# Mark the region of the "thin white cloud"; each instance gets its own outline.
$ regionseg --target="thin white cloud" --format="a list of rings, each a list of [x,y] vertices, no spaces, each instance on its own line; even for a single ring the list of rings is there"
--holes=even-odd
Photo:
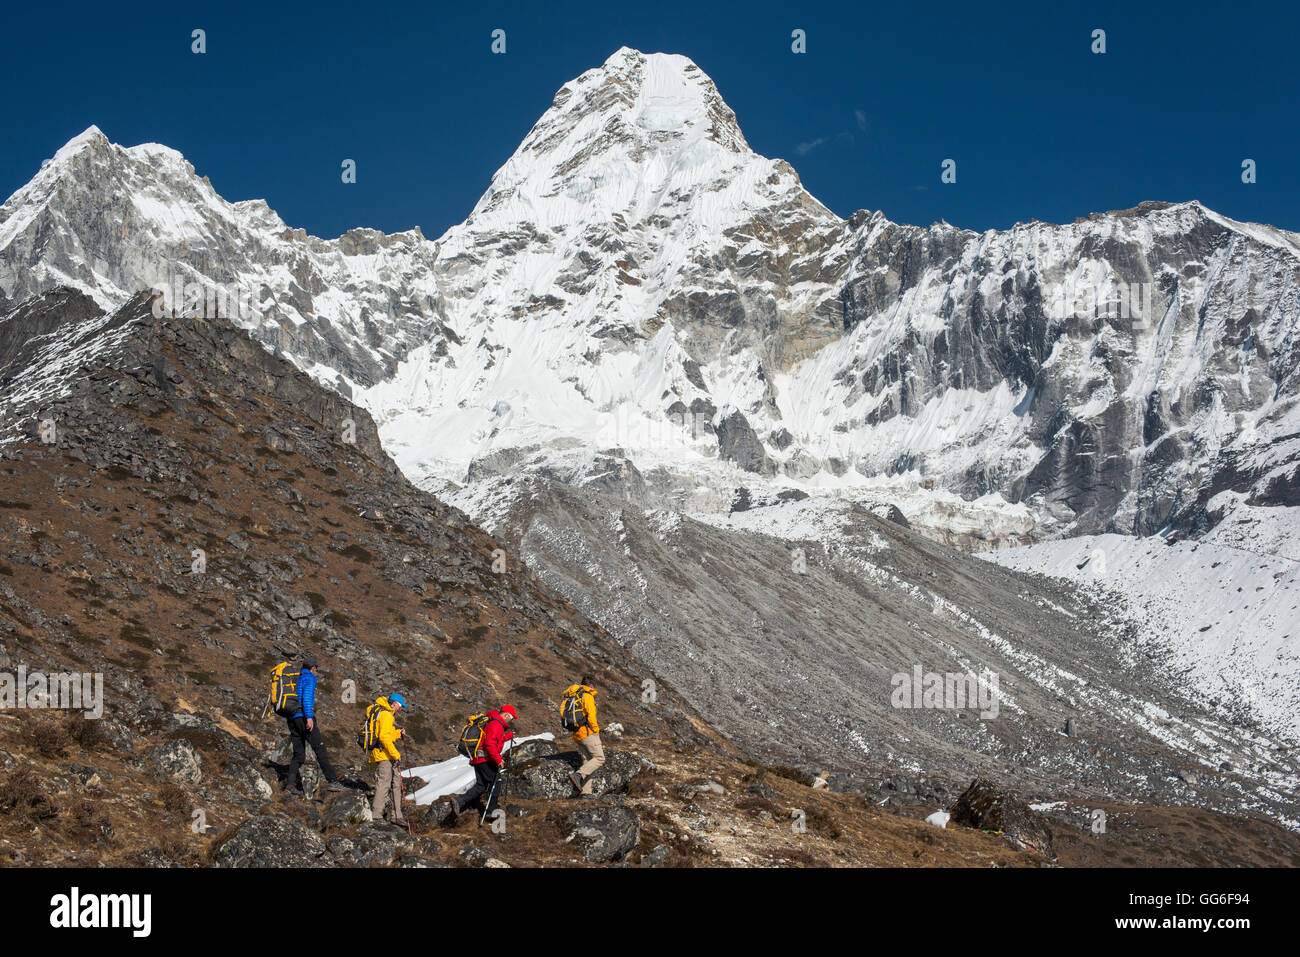
[[[820,137],[809,142],[804,142],[797,145],[795,149],[797,154],[801,156],[806,155],[824,144],[829,140],[825,137]]]

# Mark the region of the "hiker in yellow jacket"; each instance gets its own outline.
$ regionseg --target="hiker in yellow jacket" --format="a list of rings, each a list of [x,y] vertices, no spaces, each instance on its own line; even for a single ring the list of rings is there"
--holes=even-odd
[[[572,735],[584,760],[577,772],[570,772],[569,777],[575,789],[585,796],[592,796],[591,778],[605,762],[605,758],[601,741],[595,699],[597,692],[592,686],[594,680],[590,674],[582,675],[581,682],[566,689],[565,697],[578,696],[585,721]]]
[[[374,764],[376,771],[375,792],[372,805],[372,816],[377,821],[381,821],[390,797],[394,810],[389,822],[402,826],[406,825],[402,803],[402,794],[398,763],[402,758],[396,744],[404,735],[404,731],[395,727],[395,715],[405,704],[404,696],[396,693],[376,699],[375,706],[379,708],[377,737],[380,745],[371,749],[370,762]]]

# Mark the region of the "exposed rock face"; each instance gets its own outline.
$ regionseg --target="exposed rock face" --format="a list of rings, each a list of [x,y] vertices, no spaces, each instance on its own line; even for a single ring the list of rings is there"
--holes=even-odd
[[[0,381],[7,381],[5,370],[21,370],[30,365],[48,344],[48,337],[66,332],[69,327],[81,327],[101,318],[102,311],[92,298],[81,292],[67,287],[57,287],[51,291],[31,297],[4,319],[4,334],[0,339]],[[68,343],[75,348],[76,339]]]
[[[1295,435],[1300,313],[1300,240],[1294,233],[1229,220],[1195,203],[1148,203],[1059,226],[1037,222],[980,234],[948,226],[908,227],[864,211],[842,221],[807,193],[788,163],[754,155],[712,81],[686,58],[624,49],[563,87],[466,220],[432,243],[415,231],[391,236],[360,229],[328,242],[289,228],[261,201],[227,203],[177,152],[152,144],[123,150],[93,128],[67,145],[0,209],[0,314],[72,278],[110,310],[149,287],[235,290],[246,298],[242,326],[344,395],[363,388],[391,452],[411,478],[459,481],[517,468],[561,480],[560,471],[612,494],[613,472],[572,466],[575,449],[591,458],[615,445],[635,472],[662,470],[669,485],[735,484],[735,468],[781,484],[831,480],[855,489],[868,477],[909,472],[970,499],[992,491],[1032,507],[1039,535],[1106,530],[1143,534],[1171,525],[1190,531],[1219,521],[1216,493],[1264,505],[1300,503]],[[182,293],[183,312],[212,314]],[[32,317],[20,315],[11,328],[37,330]],[[635,485],[622,488],[642,505],[652,504]]]
[[[323,867],[333,863],[323,838],[319,833],[301,822],[278,817],[263,816],[253,818],[239,825],[231,836],[221,845],[215,856],[218,866],[231,868],[254,867]]]
[[[636,847],[639,839],[639,822],[635,813],[625,807],[615,806],[592,806],[579,809],[568,816],[567,823],[573,829],[572,836],[583,848],[583,855],[590,862],[604,862],[623,858]]]
[[[962,441],[981,440],[978,453],[954,470],[951,443],[879,443],[858,462],[868,473],[892,467],[918,468],[968,497],[999,490],[1012,500],[1029,502],[1069,530],[1153,533],[1171,522],[1189,528],[1205,521],[1208,499],[1228,487],[1247,494],[1258,504],[1298,504],[1283,480],[1296,466],[1282,449],[1262,452],[1271,437],[1284,434],[1300,383],[1297,344],[1287,332],[1300,317],[1300,239],[1284,231],[1240,226],[1196,204],[1148,204],[1066,226],[1035,223],[980,235],[942,227],[900,227],[875,217],[863,224],[851,245],[855,267],[842,292],[852,360],[835,374],[847,412],[833,428],[882,432],[900,423],[952,422],[955,410],[939,411],[962,393],[966,409],[985,408],[984,422],[956,425]]]
[[[745,471],[771,475],[775,473],[775,466],[769,461],[762,444],[744,416],[736,410],[717,424],[719,454],[722,458],[734,462]]]
[[[1001,831],[1030,846],[1048,858],[1053,858],[1051,831],[1044,817],[986,780],[977,779],[959,797],[950,810],[953,824],[985,830]]]
[[[542,798],[553,799],[573,797],[575,792],[567,773],[578,770],[582,762],[578,752],[571,751],[541,756],[515,763],[510,772],[508,794],[523,798]],[[592,792],[601,795],[623,790],[641,768],[641,760],[636,755],[606,747],[606,762],[592,777]]]

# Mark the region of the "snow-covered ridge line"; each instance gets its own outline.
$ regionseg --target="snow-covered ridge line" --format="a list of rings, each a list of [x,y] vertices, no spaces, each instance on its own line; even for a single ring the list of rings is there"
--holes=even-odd
[[[179,154],[162,146],[115,147],[94,127],[72,141],[0,210],[0,311],[55,285],[72,285],[111,307],[143,288],[229,287],[255,305],[244,323],[263,344],[370,410],[386,446],[412,480],[463,482],[515,471],[565,472],[577,481],[642,476],[659,491],[703,485],[720,515],[730,500],[711,491],[720,481],[762,490],[837,488],[869,500],[875,485],[915,474],[929,490],[970,503],[999,498],[1029,511],[1032,537],[1104,530],[1146,533],[1167,526],[1204,527],[1219,519],[1206,502],[1211,487],[1247,490],[1255,504],[1287,504],[1295,494],[1300,338],[1300,236],[1270,227],[1236,223],[1195,203],[1150,203],[1059,226],[1031,222],[1003,232],[899,226],[877,212],[840,219],[807,193],[789,163],[754,155],[713,82],[686,57],[623,49],[563,87],[464,221],[432,243],[415,231],[391,236],[363,229],[326,241],[289,227],[262,201],[226,202]],[[1136,290],[1137,316],[1060,313],[1058,305],[1116,285]],[[917,495],[920,513],[942,518],[944,502]]]

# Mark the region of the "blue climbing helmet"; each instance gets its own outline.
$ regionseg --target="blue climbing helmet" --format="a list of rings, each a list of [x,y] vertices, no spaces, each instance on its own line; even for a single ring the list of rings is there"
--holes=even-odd
[[[399,693],[393,693],[388,696],[388,700],[392,704],[400,705],[402,707],[406,707],[406,702],[404,696]]]

